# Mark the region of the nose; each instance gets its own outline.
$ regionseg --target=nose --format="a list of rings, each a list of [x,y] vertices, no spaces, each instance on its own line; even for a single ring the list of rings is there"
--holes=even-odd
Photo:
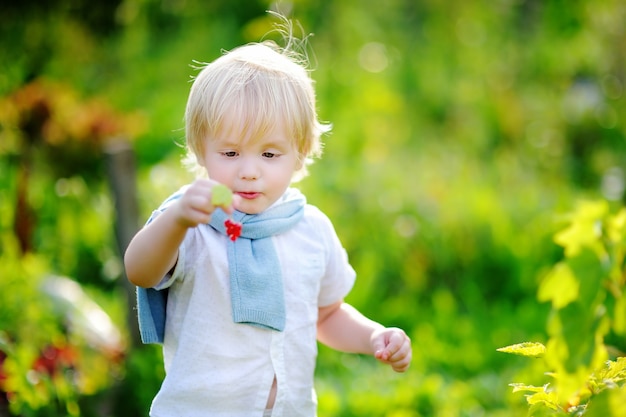
[[[246,180],[255,180],[259,178],[260,174],[258,163],[254,157],[245,157],[240,159],[239,175],[241,179]]]

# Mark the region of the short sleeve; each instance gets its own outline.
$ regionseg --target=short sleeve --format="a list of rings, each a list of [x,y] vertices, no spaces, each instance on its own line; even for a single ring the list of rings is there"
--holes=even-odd
[[[318,306],[321,307],[327,306],[341,300],[347,296],[354,285],[356,278],[356,273],[349,262],[347,252],[343,247],[329,218],[320,211],[319,219],[320,225],[319,230],[325,246],[326,258],[326,266],[324,275],[321,282],[318,298]]]

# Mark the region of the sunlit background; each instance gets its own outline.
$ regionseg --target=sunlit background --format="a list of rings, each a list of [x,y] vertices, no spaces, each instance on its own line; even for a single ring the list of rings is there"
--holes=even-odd
[[[316,85],[320,118],[334,125],[325,142],[324,154],[298,186],[331,218],[359,276],[348,301],[379,322],[404,328],[413,340],[414,362],[409,372],[399,376],[367,357],[343,354],[321,347],[316,378],[320,416],[452,417],[457,416],[524,417],[529,409],[522,393],[513,393],[509,382],[546,383],[541,363],[497,352],[496,348],[526,341],[546,342],[549,304],[537,301],[537,286],[548,269],[564,255],[552,238],[580,199],[601,200],[616,210],[624,203],[626,155],[626,3],[620,0],[495,0],[491,1],[369,0],[220,1],[216,0],[4,0],[0,8],[0,416],[145,416],[163,376],[159,347],[138,344],[132,290],[124,278],[121,254],[130,237],[162,200],[193,177],[181,167],[184,106],[197,62],[208,62],[240,44],[275,37],[270,32],[275,21],[266,10],[276,10],[299,22],[295,34],[310,34],[308,54]],[[624,352],[626,341],[618,336],[613,342]]]

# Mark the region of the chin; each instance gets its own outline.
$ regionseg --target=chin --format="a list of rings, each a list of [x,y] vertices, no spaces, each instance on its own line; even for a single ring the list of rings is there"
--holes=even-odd
[[[242,207],[237,208],[237,210],[243,213],[251,215],[258,214],[264,211],[267,207],[261,208],[255,207],[255,205],[249,205],[244,204]]]

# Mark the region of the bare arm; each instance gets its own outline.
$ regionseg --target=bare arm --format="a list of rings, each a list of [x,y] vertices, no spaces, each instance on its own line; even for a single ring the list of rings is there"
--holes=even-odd
[[[131,241],[125,253],[124,259],[127,277],[133,284],[143,287],[153,287],[175,266],[178,255],[178,249],[188,229],[177,223],[174,219],[175,208],[172,206],[159,216],[151,223],[139,231]]]
[[[205,178],[194,182],[179,199],[135,235],[125,252],[124,261],[128,279],[135,285],[143,287],[151,287],[159,283],[162,278],[175,266],[178,256],[178,249],[184,238],[188,229],[210,221],[211,214],[215,208],[211,202],[211,189],[216,183]],[[232,211],[232,207],[226,207],[227,212]]]
[[[380,362],[391,365],[396,372],[403,372],[407,370],[411,362],[412,352],[410,340],[403,330],[396,328],[386,328],[380,324],[369,319],[362,314],[349,304],[340,301],[332,305],[320,308],[317,327],[318,340],[331,348],[345,352],[366,354],[375,356]]]

